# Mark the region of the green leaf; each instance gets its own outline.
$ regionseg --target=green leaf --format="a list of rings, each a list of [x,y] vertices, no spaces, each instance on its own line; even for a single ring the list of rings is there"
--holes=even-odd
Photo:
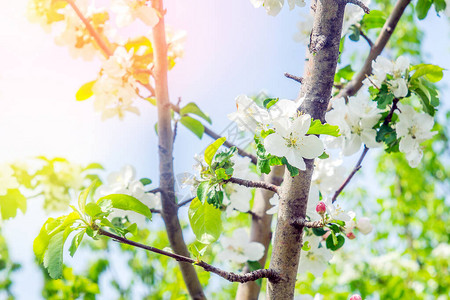
[[[221,211],[217,209],[212,205],[206,202],[202,203],[198,198],[194,198],[190,205],[188,214],[191,227],[198,241],[203,244],[210,244],[218,239],[222,231]]]
[[[8,189],[6,195],[0,196],[0,206],[1,218],[4,220],[8,219],[13,218],[17,215],[17,210],[20,209],[24,213],[26,212],[27,206],[26,198],[21,193],[18,189]]]
[[[411,80],[424,76],[426,79],[433,83],[438,82],[443,78],[443,70],[446,70],[436,65],[428,64],[420,64],[415,66],[414,66],[410,69],[415,70],[416,70],[414,74],[411,76]]]
[[[416,11],[417,15],[420,20],[424,19],[427,15],[432,3],[432,1],[430,0],[418,0],[416,6]]]
[[[322,228],[312,228],[312,232],[317,236],[322,236],[327,232]]]
[[[95,81],[91,81],[82,85],[78,91],[77,91],[75,96],[77,101],[83,101],[89,99],[94,94],[92,89],[97,80],[93,80]]]
[[[194,114],[200,117],[205,120],[210,124],[212,123],[212,122],[209,116],[202,111],[195,103],[191,102],[187,104],[182,108],[180,110],[180,115],[183,116],[187,114]]]
[[[329,155],[325,152],[324,152],[317,158],[321,159],[325,159],[329,158]]]
[[[258,158],[257,163],[257,168],[260,172],[265,174],[269,174],[271,170],[270,165],[270,160],[268,159],[262,159]]]
[[[104,170],[103,166],[101,164],[97,163],[92,163],[90,164],[84,168],[84,170],[93,169],[95,169]]]
[[[341,79],[343,79],[347,81],[349,81],[352,79],[354,72],[351,67],[351,65],[348,65],[342,68],[337,71],[334,78],[334,82],[339,83],[341,82]]]
[[[207,181],[203,181],[205,182],[200,183],[197,188],[197,196],[199,200],[203,203],[206,202],[207,199],[207,195],[210,188],[209,182]]]
[[[309,241],[308,241],[304,242],[304,243],[302,247],[302,250],[305,251],[309,251],[311,248]]]
[[[79,232],[73,237],[69,250],[71,257],[73,257],[77,250],[84,236],[85,232],[85,230],[83,230]]]
[[[103,213],[103,212],[99,205],[91,202],[92,203],[88,203],[85,208],[85,213],[91,217],[94,218],[99,215]]]
[[[144,186],[148,185],[152,183],[152,180],[148,178],[141,178],[140,181]]]
[[[227,174],[225,169],[221,168],[217,169],[215,171],[216,178],[219,180],[226,180],[230,178],[231,177]]]
[[[198,259],[202,257],[205,253],[207,249],[208,245],[202,243],[197,240],[190,244],[189,247],[189,251]]]
[[[375,28],[382,28],[384,25],[386,21],[386,17],[385,12],[377,10],[372,10],[371,9],[370,14],[365,14],[362,23],[363,21],[363,30],[367,30]]]
[[[58,279],[62,277],[63,263],[63,255],[64,243],[68,236],[73,230],[69,226],[63,231],[61,231],[51,237],[48,245],[48,249],[45,253],[43,263],[49,274],[52,279]]]
[[[203,135],[204,131],[204,127],[202,123],[199,121],[191,117],[187,116],[182,116],[180,120],[181,123],[188,129],[192,132],[199,138],[201,139]]]
[[[266,109],[268,109],[279,101],[279,98],[268,98],[263,101],[263,104]]]
[[[123,194],[112,194],[100,198],[97,202],[101,207],[101,201],[110,201],[113,208],[131,211],[138,213],[145,216],[151,220],[152,217],[150,209],[147,206],[137,199],[131,196]]]
[[[284,156],[282,159],[283,164],[285,164],[290,173],[290,176],[293,177],[298,175],[299,173],[299,169],[289,164],[286,158]]]
[[[149,98],[145,98],[145,100],[149,101],[152,105],[157,106],[157,102],[156,98],[152,97],[147,97]]]
[[[339,127],[335,125],[331,125],[326,123],[322,124],[320,120],[315,120],[311,119],[311,125],[307,133],[308,134],[320,135],[320,134],[324,135],[328,135],[336,137],[340,136],[339,131]]]
[[[221,137],[211,144],[205,149],[204,154],[205,162],[210,166],[215,155],[218,150],[226,140],[226,137]]]
[[[90,193],[97,184],[97,181],[93,181],[90,186],[82,191],[79,196],[78,199],[78,203],[81,213],[85,213],[85,208],[87,199]]]
[[[340,248],[344,245],[345,241],[345,238],[341,235],[340,234],[335,236],[333,233],[329,235],[326,240],[326,247],[331,250],[334,251],[338,250]]]

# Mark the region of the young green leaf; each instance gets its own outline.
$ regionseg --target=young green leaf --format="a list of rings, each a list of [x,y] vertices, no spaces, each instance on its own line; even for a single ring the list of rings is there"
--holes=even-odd
[[[199,138],[201,139],[203,135],[204,131],[204,127],[202,123],[199,121],[191,117],[187,116],[182,116],[180,120],[181,123],[188,129],[192,132]]]
[[[266,109],[268,109],[279,101],[279,98],[268,98],[263,101],[263,104]]]
[[[152,183],[152,180],[148,178],[141,178],[140,181],[144,186],[148,185]]]
[[[203,244],[210,244],[218,239],[222,231],[221,211],[210,204],[206,202],[202,203],[198,198],[194,198],[190,205],[188,214],[191,227],[198,241]]]
[[[8,189],[6,195],[0,196],[0,208],[1,218],[4,220],[11,218],[14,218],[17,214],[17,210],[20,209],[24,213],[26,212],[27,204],[26,199],[18,189]]]
[[[421,64],[414,66],[410,69],[415,70],[416,70],[414,74],[411,76],[411,80],[424,76],[429,81],[434,83],[440,81],[443,77],[443,72],[444,68],[442,68],[436,65],[428,64]]]
[[[99,182],[93,181],[90,186],[82,191],[79,196],[78,199],[78,203],[80,212],[82,213],[86,213],[85,210],[87,199],[89,195],[93,189],[98,183]]]
[[[334,233],[332,233],[327,237],[326,242],[326,247],[331,250],[334,251],[338,250],[340,248],[344,245],[345,241],[345,238],[341,235],[334,235]]]
[[[146,216],[150,221],[152,216],[150,210],[147,206],[137,199],[131,196],[123,194],[112,194],[100,198],[97,202],[102,207],[101,202],[106,201],[111,201],[111,205],[113,208],[125,210],[133,211],[140,214]]]
[[[211,144],[205,149],[204,154],[205,162],[210,166],[215,155],[218,150],[226,140],[226,138],[225,137],[221,137]]]
[[[315,120],[311,119],[311,125],[307,133],[308,134],[321,135],[328,135],[336,137],[340,136],[339,131],[339,127],[335,125],[331,125],[326,123],[322,124],[320,120]]]
[[[85,232],[85,230],[83,230],[79,232],[73,237],[70,248],[69,247],[70,256],[73,257],[77,250],[84,236]]]
[[[180,115],[183,116],[187,114],[194,114],[200,117],[205,120],[210,124],[212,123],[212,122],[209,116],[202,111],[195,103],[191,102],[187,104],[182,108],[180,110]]]

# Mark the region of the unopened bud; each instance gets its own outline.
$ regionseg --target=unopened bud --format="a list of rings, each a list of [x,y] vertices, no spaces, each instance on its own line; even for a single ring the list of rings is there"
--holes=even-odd
[[[321,215],[325,214],[326,210],[326,206],[324,202],[323,203],[322,201],[318,203],[316,207],[316,212]]]
[[[347,238],[351,240],[355,239],[356,237],[353,232],[350,232],[346,234]]]
[[[362,300],[362,297],[360,295],[356,294],[354,296],[353,294],[350,298],[350,300]]]

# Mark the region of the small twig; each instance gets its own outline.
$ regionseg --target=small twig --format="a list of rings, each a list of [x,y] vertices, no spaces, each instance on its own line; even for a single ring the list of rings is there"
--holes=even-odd
[[[92,25],[85,17],[76,5],[73,0],[66,0],[69,4],[74,10],[77,15],[81,20],[86,27],[86,28],[97,43],[104,53],[106,57],[112,56],[113,52],[112,51],[101,37]]]
[[[284,76],[295,81],[299,83],[303,83],[303,77],[296,76],[286,72],[285,71]]]
[[[362,162],[364,159],[369,149],[366,145],[364,145],[364,149],[361,155],[354,168],[350,174],[341,186],[335,193],[332,199],[332,203],[334,203],[336,200],[338,196],[342,191],[348,184],[351,180],[352,178],[361,167]]]
[[[104,230],[98,227],[98,234],[109,237],[118,242],[139,248],[175,259],[175,260],[192,264],[197,265],[201,267],[206,271],[216,274],[229,281],[234,282],[239,282],[243,283],[251,281],[255,281],[261,278],[267,278],[275,282],[281,279],[279,274],[275,271],[271,269],[262,269],[254,271],[249,273],[243,274],[237,274],[232,272],[228,272],[215,267],[202,261],[195,260],[191,258],[166,251],[129,240]]]
[[[194,198],[195,200],[195,197],[193,197],[191,198],[186,200],[179,203],[178,202],[178,207],[181,207],[193,201]]]
[[[358,27],[360,35],[361,36],[365,39],[371,48],[372,48],[374,44],[373,43],[371,39],[364,33],[360,27],[359,25]]]
[[[362,8],[366,14],[369,14],[370,12],[370,10],[362,1],[358,0],[344,0],[347,2],[345,3],[350,3],[358,6]]]
[[[250,158],[252,163],[256,165],[257,163],[257,157],[249,153],[230,142],[228,141],[224,141],[226,142],[222,145],[229,148],[233,147],[233,146],[237,148],[239,156],[248,157]],[[222,137],[216,133],[207,127],[208,126],[203,125],[204,127],[204,133],[211,137],[211,138],[216,140]],[[180,114],[180,107],[172,103],[171,106],[172,110],[179,114]]]
[[[147,191],[147,193],[159,193],[164,191],[162,189],[158,187],[159,188],[157,188]]]
[[[157,209],[150,209],[151,213],[161,214],[161,210]]]
[[[271,191],[275,193],[278,193],[278,186],[275,185],[267,182],[261,181],[254,181],[237,178],[232,177],[225,182],[228,182],[233,183],[244,186],[254,188],[260,188],[265,189]]]
[[[296,228],[300,229],[304,227],[313,228],[320,228],[324,227],[323,221],[322,220],[311,222],[306,220],[302,218],[300,219],[296,219],[290,224]]]
[[[399,101],[398,97],[393,100],[393,104],[388,114],[383,122],[383,125],[387,125],[391,122],[394,112],[397,108],[397,105]]]

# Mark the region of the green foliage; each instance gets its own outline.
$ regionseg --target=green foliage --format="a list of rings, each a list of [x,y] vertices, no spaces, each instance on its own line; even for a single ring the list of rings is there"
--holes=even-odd
[[[386,109],[387,106],[392,104],[395,97],[389,90],[387,85],[386,84],[382,84],[379,90],[378,89],[374,89],[372,90],[372,94],[373,100],[377,102],[377,107],[381,109]]]
[[[137,199],[131,196],[123,194],[112,194],[100,198],[96,203],[100,206],[107,206],[111,205],[112,208],[124,210],[133,211],[137,213],[145,216],[151,220],[152,216],[150,209],[147,206]]]
[[[193,114],[198,116],[205,120],[210,124],[212,123],[212,122],[209,116],[202,111],[195,103],[191,102],[187,104],[182,108],[180,110],[180,114],[181,116],[185,116],[187,114]]]
[[[263,101],[263,106],[267,109],[268,109],[272,106],[276,104],[279,100],[279,98],[268,98]]]
[[[191,117],[187,116],[182,116],[180,119],[181,124],[182,124],[188,129],[192,132],[200,139],[202,138],[205,128],[201,122]]]
[[[412,72],[413,71],[415,70],[414,74],[411,76],[411,80],[424,76],[427,80],[434,83],[438,82],[442,79],[444,74],[443,73],[444,68],[442,68],[436,65],[428,64],[420,64],[412,67],[411,68]]]
[[[377,10],[372,10],[371,9],[370,14],[365,14],[362,21],[362,29],[365,31],[372,29],[382,28],[384,25],[386,21],[386,13],[385,11]]]
[[[221,137],[207,147],[204,152],[204,158],[206,163],[210,166],[214,157],[218,150],[226,140],[226,138],[225,137]]]
[[[200,201],[198,198],[194,198],[190,205],[189,210],[189,219],[191,227],[198,241],[202,244],[207,245],[212,243],[218,239],[222,231],[221,211],[209,203]]]
[[[339,127],[335,125],[331,125],[326,123],[322,124],[320,120],[315,120],[311,119],[311,124],[307,134],[322,135],[328,135],[336,137],[340,136],[339,131]]]
[[[342,82],[342,81],[347,82],[351,80],[355,72],[352,68],[351,65],[346,65],[338,70],[336,73],[334,78],[334,82],[338,84]]]
[[[7,194],[0,197],[0,208],[1,218],[5,220],[16,217],[17,210],[21,210],[25,214],[27,207],[26,199],[18,189],[8,189]]]

